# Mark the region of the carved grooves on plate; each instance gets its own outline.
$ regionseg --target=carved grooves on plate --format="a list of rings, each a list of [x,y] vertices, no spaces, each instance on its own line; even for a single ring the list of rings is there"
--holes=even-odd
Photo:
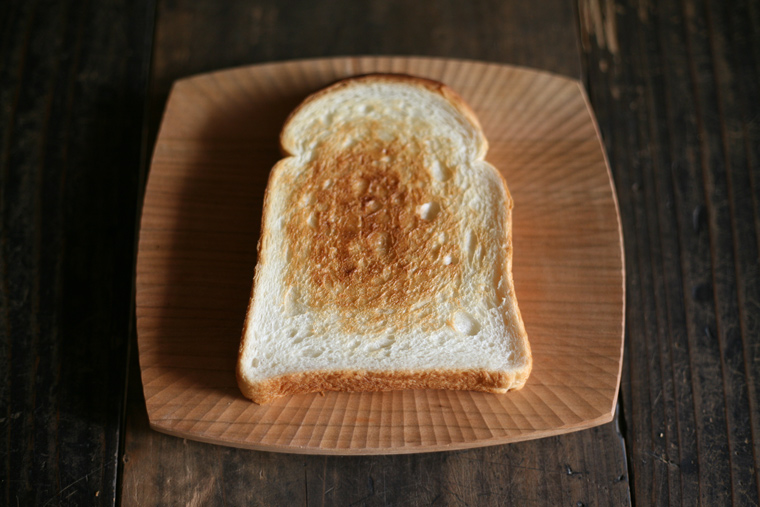
[[[159,139],[146,197],[138,259],[138,334],[149,416],[155,426],[180,435],[239,446],[299,452],[348,453],[410,452],[478,446],[553,434],[611,413],[619,366],[622,296],[622,261],[606,255],[619,252],[617,223],[602,151],[578,83],[544,73],[496,65],[423,58],[343,58],[242,68],[187,80],[174,88]],[[317,88],[346,76],[374,71],[401,72],[442,80],[466,99],[480,118],[492,147],[487,158],[505,175],[514,198],[515,281],[533,351],[535,371],[524,390],[500,396],[454,391],[421,391],[293,396],[264,406],[253,405],[238,394],[233,371],[198,370],[199,360],[214,356],[221,366],[236,346],[218,333],[242,328],[242,312],[228,309],[242,284],[249,291],[249,281],[238,279],[246,262],[253,272],[255,240],[233,220],[224,221],[218,230],[206,230],[222,219],[217,213],[252,209],[249,195],[260,201],[267,178],[250,179],[250,168],[272,167],[276,138],[287,105]],[[176,279],[185,279],[187,295],[178,298],[170,292]],[[205,276],[201,265],[238,266],[217,271],[218,277]],[[201,184],[210,186],[207,193],[188,193],[187,188]],[[238,115],[229,124],[219,115]],[[179,217],[187,230],[176,230]]]

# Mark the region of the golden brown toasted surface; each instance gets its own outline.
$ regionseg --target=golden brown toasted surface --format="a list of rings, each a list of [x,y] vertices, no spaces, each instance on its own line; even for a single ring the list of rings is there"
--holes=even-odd
[[[426,147],[419,139],[389,140],[366,136],[355,140],[346,148],[329,143],[317,150],[291,195],[288,211],[287,239],[294,251],[286,281],[303,281],[302,273],[309,273],[305,278],[312,288],[301,292],[308,294],[307,304],[313,309],[341,307],[359,312],[369,309],[398,309],[433,297],[437,288],[455,283],[460,273],[460,265],[453,261],[446,263],[441,260],[447,256],[453,258],[459,250],[458,231],[454,214],[447,206],[446,195],[433,195],[430,171],[425,167]],[[336,140],[349,137],[336,132]]]

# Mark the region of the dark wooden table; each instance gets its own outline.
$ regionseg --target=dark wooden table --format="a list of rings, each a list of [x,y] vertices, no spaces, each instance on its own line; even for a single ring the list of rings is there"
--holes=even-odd
[[[760,437],[760,2],[579,0],[495,1],[324,1],[104,0],[96,2],[7,0],[0,3],[0,501],[0,505],[502,505],[759,505]],[[148,428],[136,357],[133,319],[136,230],[149,155],[170,84],[177,78],[236,65],[320,56],[372,54],[442,56],[531,66],[583,80],[595,110],[613,172],[624,229],[627,290],[625,358],[618,414],[614,422],[585,431],[535,441],[463,451],[393,456],[335,457],[275,454],[214,446],[162,435]]]

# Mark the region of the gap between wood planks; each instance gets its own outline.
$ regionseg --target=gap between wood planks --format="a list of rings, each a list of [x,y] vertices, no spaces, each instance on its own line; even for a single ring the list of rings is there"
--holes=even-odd
[[[579,50],[579,56],[581,63],[581,80],[589,96],[589,102],[593,102],[589,87],[590,75],[588,67],[589,63],[584,54],[591,55],[592,39],[600,49],[608,50],[612,58],[617,58],[619,54],[616,19],[616,10],[614,0],[578,0],[575,6],[576,24],[580,41]],[[631,453],[627,452],[628,444],[625,437],[627,426],[623,401],[624,391],[619,386],[616,412],[613,420],[620,444],[624,463],[626,468],[623,474],[616,480],[620,481],[628,479],[629,505],[635,505],[633,467],[631,461]],[[639,18],[644,22],[648,10],[647,1],[641,0],[639,11]],[[600,60],[599,65],[605,67],[609,65],[604,60]],[[604,138],[601,143],[606,150]],[[622,383],[622,374],[620,381]]]

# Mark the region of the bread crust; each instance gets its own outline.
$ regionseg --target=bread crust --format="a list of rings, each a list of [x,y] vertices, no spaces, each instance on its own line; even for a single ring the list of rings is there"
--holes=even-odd
[[[530,349],[521,319],[514,290],[509,290],[506,295],[518,319],[520,338],[526,342],[522,359],[526,366],[513,372],[482,369],[367,370],[320,370],[300,371],[254,381],[246,378],[244,357],[246,328],[241,339],[236,374],[238,384],[243,395],[257,403],[267,403],[284,396],[299,394],[330,391],[344,391],[355,392],[421,389],[471,390],[492,393],[502,393],[523,388],[532,368],[532,359]],[[281,132],[280,141],[282,151],[288,157],[295,155],[288,147],[286,136],[290,122],[310,103],[326,95],[347,87],[359,84],[390,82],[400,82],[424,88],[442,96],[452,105],[478,130],[480,142],[475,159],[483,161],[488,148],[488,144],[476,115],[465,101],[456,92],[439,82],[418,77],[399,74],[369,74],[341,80],[307,97],[288,117]],[[274,187],[273,182],[288,158],[283,158],[272,168],[264,197],[261,232],[257,249],[259,263],[265,263],[264,246],[270,239],[271,233],[266,226]],[[504,177],[500,172],[488,164],[499,177],[506,200],[507,227],[504,245],[509,287],[513,287],[511,269],[512,248],[511,231],[511,213],[513,202]],[[246,316],[247,323],[255,305],[254,296],[256,286],[260,283],[261,271],[257,269]]]
[[[294,154],[287,147],[287,141],[285,137],[289,124],[306,106],[324,96],[350,86],[361,84],[367,84],[389,82],[402,83],[421,87],[441,95],[472,123],[481,134],[481,144],[479,148],[477,158],[482,159],[488,149],[488,141],[482,133],[482,128],[476,115],[469,105],[457,92],[440,82],[433,80],[405,74],[383,73],[374,73],[354,76],[340,80],[310,95],[288,115],[280,134],[280,149],[287,157]]]
[[[503,371],[430,369],[417,371],[359,371],[341,370],[335,371],[321,370],[288,374],[275,377],[251,384],[238,377],[241,390],[246,397],[259,404],[267,403],[284,396],[328,391],[349,392],[370,392],[418,389],[466,390],[501,394],[505,392],[522,388],[528,375],[518,377]]]

